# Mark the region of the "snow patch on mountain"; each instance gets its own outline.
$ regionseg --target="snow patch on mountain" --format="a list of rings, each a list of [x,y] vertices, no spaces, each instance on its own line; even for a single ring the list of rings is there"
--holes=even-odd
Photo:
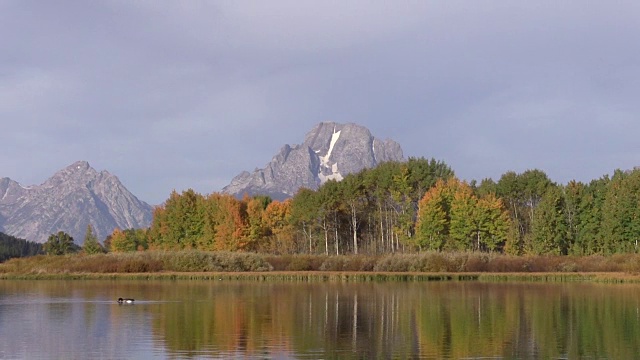
[[[252,195],[268,195],[275,199],[281,200],[292,196],[301,188],[316,189],[330,179],[341,181],[345,175],[357,172],[365,168],[371,168],[384,161],[403,161],[402,149],[399,144],[392,140],[380,140],[372,136],[367,128],[353,123],[343,124],[331,122],[324,122],[319,124],[306,134],[305,141],[300,145],[284,145],[278,154],[262,169],[257,169],[252,173],[243,171],[232,180],[230,184],[223,188],[221,192],[241,197],[245,194]]]
[[[343,175],[339,173],[338,166],[337,162],[332,164],[330,162],[331,155],[333,150],[336,143],[340,137],[341,131],[336,131],[334,126],[334,131],[332,135],[328,151],[326,155],[320,158],[320,164],[321,166],[318,172],[318,178],[320,179],[320,183],[323,184],[329,180],[335,180],[339,181],[343,179]],[[330,175],[326,175],[322,172],[323,168],[330,172]]]

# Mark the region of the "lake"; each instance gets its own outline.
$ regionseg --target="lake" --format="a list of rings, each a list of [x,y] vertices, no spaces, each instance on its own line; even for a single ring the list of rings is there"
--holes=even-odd
[[[222,359],[235,358],[276,359],[392,359],[529,358],[540,359],[563,358],[632,359],[640,355],[640,285],[612,285],[588,283],[518,283],[448,282],[383,282],[349,283],[327,282],[262,282],[186,280],[68,280],[0,280],[0,358],[5,359],[101,359]],[[118,297],[131,297],[136,299],[134,304],[117,304]]]

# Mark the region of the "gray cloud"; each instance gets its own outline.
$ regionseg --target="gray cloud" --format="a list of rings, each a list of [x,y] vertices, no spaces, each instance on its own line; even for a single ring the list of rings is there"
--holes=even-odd
[[[640,46],[637,41],[639,5],[635,2],[412,2],[242,2],[64,1],[54,2],[4,1],[0,5],[0,122],[6,151],[0,153],[1,176],[8,176],[26,185],[40,183],[57,170],[79,159],[118,175],[129,189],[148,203],[161,203],[174,188],[179,191],[190,187],[204,193],[220,190],[238,172],[264,166],[284,143],[300,143],[305,133],[318,121],[357,122],[370,128],[374,135],[399,140],[408,156],[436,157],[450,164],[458,175],[466,179],[497,178],[508,170],[542,169],[559,183],[574,179],[588,181],[618,169],[638,165],[639,150],[634,135],[640,131],[638,94],[640,89]]]

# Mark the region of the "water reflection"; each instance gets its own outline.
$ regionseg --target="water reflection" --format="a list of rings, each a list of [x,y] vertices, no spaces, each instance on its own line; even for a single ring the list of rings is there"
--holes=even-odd
[[[215,281],[3,281],[0,286],[0,358],[309,358],[453,358],[476,357],[520,358],[634,358],[640,351],[640,286],[587,284],[494,284],[470,282],[408,283],[270,283]],[[114,299],[127,296],[137,299],[135,305],[119,305]]]

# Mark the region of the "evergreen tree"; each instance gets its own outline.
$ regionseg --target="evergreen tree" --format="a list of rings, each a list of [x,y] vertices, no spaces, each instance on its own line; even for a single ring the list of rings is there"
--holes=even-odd
[[[0,232],[0,262],[3,262],[9,259],[13,258],[31,256],[37,255],[43,253],[43,245],[42,244],[29,241],[11,236]]]
[[[87,254],[95,254],[104,252],[103,248],[98,241],[97,237],[94,232],[93,228],[90,223],[87,228],[82,249]]]

